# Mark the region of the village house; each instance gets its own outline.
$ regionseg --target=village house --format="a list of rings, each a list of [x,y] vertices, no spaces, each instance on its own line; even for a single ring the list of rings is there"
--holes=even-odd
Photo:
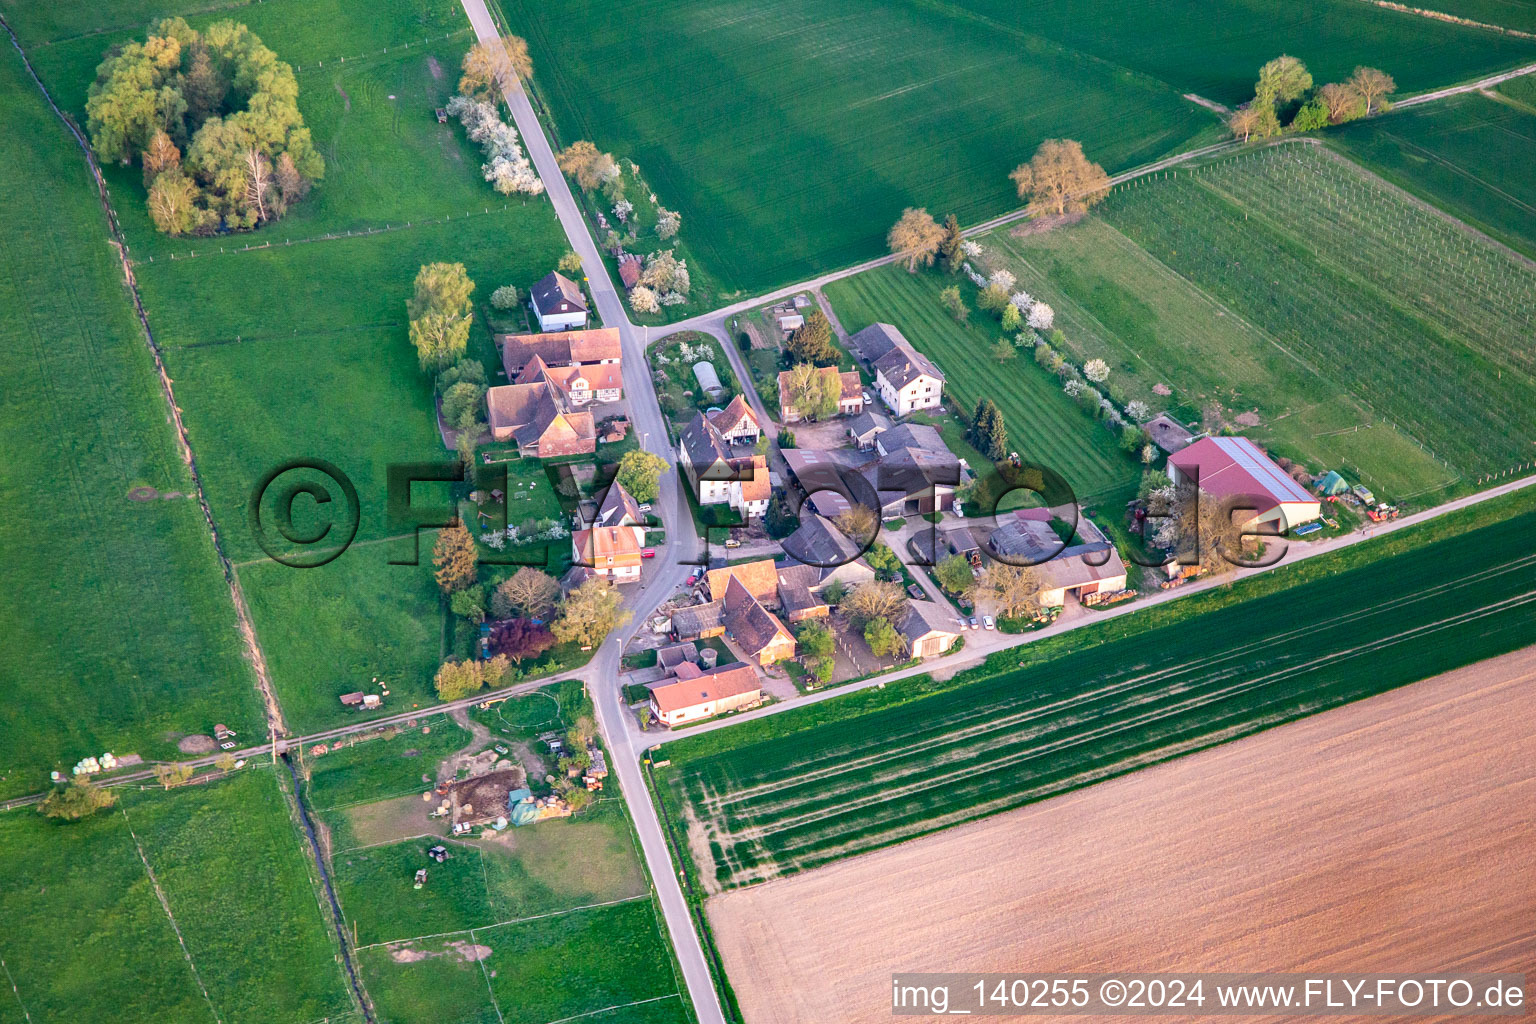
[[[1063,542],[1052,525],[1053,514],[1047,508],[1018,509],[992,533],[987,543],[993,556],[1008,564],[1036,566],[1044,580],[1038,599],[1043,607],[1062,607],[1069,592],[1081,599],[1089,594],[1117,592],[1126,589],[1127,571],[1114,546],[1096,525],[1086,518],[1079,519],[1076,528],[1078,543],[1070,544]]]
[[[618,481],[613,480],[591,525],[603,527],[644,526],[644,518],[635,499]]]
[[[492,387],[486,393],[489,426],[493,439],[499,442],[513,440],[524,455],[541,459],[593,453],[596,448],[596,431],[592,413],[575,409],[563,392],[545,379],[533,382]]]
[[[762,694],[755,671],[751,666],[738,664],[702,670],[689,661],[676,665],[672,679],[651,688],[650,707],[657,720],[670,727],[753,706],[761,702]]]
[[[672,615],[673,630],[678,641],[693,641],[723,635],[740,649],[748,659],[764,667],[794,656],[796,645],[792,635],[779,619],[734,575],[727,575],[722,595],[707,603],[677,610]],[[711,590],[712,597],[718,592]]]
[[[586,326],[589,308],[579,285],[557,272],[552,272],[530,288],[530,304],[543,332],[559,331]]]
[[[846,452],[788,448],[780,452],[793,475],[819,515],[833,519],[856,503],[878,503],[877,512],[884,518],[910,516],[951,510],[965,464],[950,452],[936,429],[925,425],[906,424],[878,433],[874,438],[875,460],[853,458]],[[862,475],[870,490],[849,483],[850,474]]]
[[[1296,482],[1249,439],[1236,436],[1206,437],[1179,450],[1168,457],[1167,473],[1174,484],[1197,483],[1199,491],[1218,501],[1231,503],[1235,510],[1252,512],[1240,525],[1246,529],[1269,523],[1282,533],[1321,517],[1320,500]]]
[[[641,572],[645,528],[638,526],[596,526],[572,532],[573,563],[589,567],[599,576],[621,583],[639,581]]]
[[[822,377],[837,377],[839,390],[837,416],[856,416],[864,410],[863,387],[859,375],[856,371],[839,372],[835,366],[817,368]],[[781,422],[788,424],[799,422],[802,417],[791,401],[789,381],[793,370],[779,372],[778,379],[778,388],[780,399]]]
[[[585,390],[589,396],[574,404],[584,404],[588,401],[613,402],[622,399],[622,351],[620,335],[616,327],[523,335],[502,335],[497,337],[507,378],[510,383],[521,383],[548,378],[568,393],[578,390]],[[585,384],[577,386],[574,381],[578,375]]]
[[[723,410],[709,415],[708,419],[728,445],[737,446],[755,446],[761,435],[761,428],[757,417],[744,397],[738,393]]]
[[[693,488],[699,505],[727,504],[745,518],[760,517],[766,513],[771,493],[771,481],[765,457],[760,455],[733,456],[730,444],[711,420],[699,412],[679,434],[679,461]]]
[[[849,338],[849,345],[871,364],[875,373],[875,387],[885,404],[896,416],[901,417],[918,410],[937,407],[941,404],[945,378],[935,365],[925,356],[915,350],[896,327],[885,323],[875,323]]]

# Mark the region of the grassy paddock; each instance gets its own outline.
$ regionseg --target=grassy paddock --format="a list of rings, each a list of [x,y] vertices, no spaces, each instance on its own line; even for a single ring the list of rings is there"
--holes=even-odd
[[[0,892],[0,915],[8,924],[0,948],[20,1001],[34,1021],[103,1018],[127,1022],[210,1019],[210,1001],[220,1020],[256,1024],[278,1020],[350,1020],[351,1006],[330,931],[311,883],[310,867],[271,769],[252,767],[228,779],[171,792],[120,790],[121,807],[76,824],[53,823],[28,809],[0,816],[0,845],[10,866],[8,883]],[[190,967],[142,862],[130,826],[166,898],[191,960]]]
[[[1536,612],[1528,592],[1536,501],[1522,493],[1397,535],[1208,594],[992,657],[986,665],[941,686],[921,679],[872,696],[860,695],[668,746],[672,766],[657,773],[658,788],[673,817],[691,816],[701,822],[714,857],[700,869],[722,886],[749,884],[1006,809],[1514,649],[1527,642]]]
[[[178,456],[165,402],[107,237],[107,227],[80,152],[40,96],[10,47],[0,58],[0,119],[12,127],[0,141],[0,172],[7,184],[0,202],[0,367],[6,381],[0,413],[0,499],[11,512],[0,525],[6,599],[0,606],[0,679],[7,709],[0,717],[0,796],[35,791],[47,784],[48,772],[107,749],[153,757],[174,756],[176,737],[224,722],[240,732],[260,732],[262,717],[235,627],[234,612],[187,471]],[[137,488],[152,488],[150,501],[130,500]]]
[[[1530,172],[1529,156],[1536,143],[1536,90],[1529,78],[1514,80],[1500,87],[1498,100],[1473,93],[1371,119],[1354,122],[1328,134],[1329,142],[1395,183],[1531,257],[1536,255],[1536,182]]]
[[[992,397],[1005,417],[1010,447],[1026,459],[1045,465],[1063,475],[1083,502],[1091,502],[1135,483],[1141,467],[1119,449],[1117,436],[1084,412],[1063,393],[1055,376],[1034,363],[1028,351],[1021,350],[1005,364],[994,360],[990,350],[1002,333],[995,317],[974,308],[967,323],[959,324],[940,303],[939,294],[945,287],[959,283],[969,305],[974,306],[976,289],[967,280],[930,271],[911,274],[898,267],[887,266],[836,282],[825,290],[844,326],[851,334],[876,321],[894,323],[915,347],[932,357],[946,376],[946,402],[968,419],[980,397]]]

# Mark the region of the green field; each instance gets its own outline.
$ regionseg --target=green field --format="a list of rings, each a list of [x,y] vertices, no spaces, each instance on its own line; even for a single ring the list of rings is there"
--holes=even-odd
[[[428,818],[419,794],[446,755],[471,745],[466,731],[437,716],[388,740],[373,740],[306,760],[311,773],[306,792],[331,836],[333,876],[348,928],[355,930],[365,985],[383,1023],[472,1024],[501,1019],[542,1023],[579,1015],[598,1020],[657,1022],[687,1021],[667,942],[659,927],[648,880],[620,794],[612,787],[578,815],[512,829],[488,841],[442,839],[443,822]],[[542,731],[561,731],[593,711],[580,681],[567,681],[472,713],[492,734],[483,744],[503,743],[524,759]],[[441,841],[450,851],[445,864],[430,862],[425,850]],[[411,886],[418,867],[428,868],[428,883],[419,891]]]
[[[1530,173],[1529,161],[1536,137],[1536,83],[1528,78],[1505,83],[1499,88],[1506,101],[1490,99],[1480,94],[1468,94],[1344,126],[1330,134],[1328,140],[1384,177],[1529,256],[1536,256],[1536,177]]]
[[[209,732],[215,722],[258,733],[263,721],[236,628],[234,611],[190,479],[177,453],[164,399],[107,236],[107,226],[81,153],[42,99],[13,49],[6,47],[0,62],[0,115],[13,129],[0,138],[0,173],[7,183],[0,206],[0,362],[6,383],[0,410],[0,500],[11,512],[0,527],[6,599],[0,602],[0,796],[36,791],[47,784],[48,772],[105,750],[155,757],[172,756],[180,734]],[[133,501],[128,493],[145,486],[162,497]]]
[[[1001,333],[995,316],[974,309],[967,324],[958,324],[938,300],[941,289],[958,283],[973,307],[976,289],[967,280],[930,271],[913,274],[889,265],[829,284],[825,292],[844,328],[853,334],[874,321],[896,325],[916,348],[933,358],[947,378],[945,400],[968,418],[980,397],[992,397],[1004,415],[1010,449],[1063,475],[1081,501],[1092,503],[1128,487],[1133,491],[1141,466],[1119,449],[1117,436],[1083,412],[1062,390],[1057,377],[1036,365],[1026,350],[1004,364],[996,361],[989,352]]]
[[[1428,8],[1458,17],[1519,31],[1536,32],[1536,4],[1529,0],[1437,0]],[[1427,6],[1423,4],[1412,4],[1411,6]]]
[[[1272,340],[1298,367],[1293,376],[1304,382],[1304,368],[1348,393],[1368,414],[1361,425],[1381,423],[1422,446],[1444,471],[1416,473],[1417,490],[1437,491],[1449,476],[1465,487],[1530,460],[1536,435],[1536,404],[1532,385],[1536,354],[1528,343],[1536,307],[1536,270],[1315,146],[1290,145],[1270,148],[1114,191],[1098,215],[1160,263]],[[1373,454],[1370,444],[1354,457],[1361,472],[1380,472],[1365,460],[1390,468],[1399,445],[1386,444]],[[1198,382],[1169,382],[1191,394],[1205,386]]]
[[[671,767],[656,771],[657,787],[674,820],[687,823],[689,849],[709,848],[714,862],[698,866],[712,887],[750,884],[1030,802],[1521,647],[1536,629],[1536,593],[1531,592],[1536,504],[1528,493],[1345,552],[1325,556],[1214,592],[1006,653],[935,691],[921,680],[888,694],[861,695],[667,745]],[[1500,512],[1509,518],[1456,534]]]
[[[757,291],[883,253],[885,232],[905,206],[921,206],[974,223],[1018,205],[1006,174],[1048,136],[1080,139],[1091,157],[1115,172],[1216,137],[1214,114],[1182,97],[1192,92],[1230,106],[1249,97],[1260,64],[1284,51],[1298,56],[1324,81],[1347,76],[1356,64],[1380,64],[1409,92],[1536,59],[1536,42],[1383,10],[1355,0],[1326,0],[1301,6],[1276,0],[1075,5],[1064,0],[910,0],[906,2],[778,0],[661,0],[623,16],[592,0],[553,6],[522,0],[501,0],[507,22],[532,45],[536,85],[562,144],[584,137],[639,165],[662,203],[683,213],[681,238],[725,293]]]
[[[0,888],[0,918],[6,921],[0,952],[8,973],[0,1019],[30,1021],[104,1019],[133,1022],[224,1020],[227,1024],[356,1020],[330,928],[310,879],[313,871],[271,767],[249,767],[234,777],[172,792],[121,790],[119,807],[75,825],[55,823],[27,809],[0,816],[0,847],[7,863],[7,884]],[[147,860],[166,902],[162,905],[144,865]]]

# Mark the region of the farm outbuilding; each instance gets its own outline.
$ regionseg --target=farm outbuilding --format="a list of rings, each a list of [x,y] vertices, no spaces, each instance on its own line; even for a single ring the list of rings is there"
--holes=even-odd
[[[1174,483],[1196,482],[1200,491],[1218,500],[1232,501],[1254,513],[1243,525],[1274,523],[1282,533],[1319,518],[1321,514],[1318,498],[1304,489],[1250,440],[1239,436],[1207,437],[1171,455],[1168,462],[1168,474]]]
[[[707,361],[701,361],[693,365],[693,373],[701,388],[711,396],[718,396],[723,394],[724,390],[717,372],[712,364]]]

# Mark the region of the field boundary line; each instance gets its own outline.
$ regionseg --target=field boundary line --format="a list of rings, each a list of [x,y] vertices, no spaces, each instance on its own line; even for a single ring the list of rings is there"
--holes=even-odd
[[[10,984],[16,999],[23,1013],[25,1020],[30,1024],[32,1019],[26,1006],[20,995],[19,990],[14,978],[4,960],[3,957],[0,957],[0,970],[4,970],[6,977]]]
[[[1431,9],[1410,6],[1390,0],[1363,0],[1368,4],[1381,8],[1432,20],[1497,32],[1502,34],[1529,39],[1536,39],[1536,34],[1526,31],[1474,20]]]
[[[499,1002],[496,998],[490,980],[489,975],[485,967],[485,957],[477,960],[487,987],[488,995],[497,1014],[498,1020],[505,1024],[505,1018],[500,1009]],[[472,947],[478,945],[475,934],[475,928],[468,931]]]
[[[383,947],[427,939],[440,938],[486,930],[517,924],[563,916],[592,909],[596,909],[628,903],[643,899],[652,899],[651,891],[645,893],[615,900],[575,907],[557,911],[446,932],[429,934],[359,945],[354,948],[359,950]]]
[[[679,993],[665,995],[639,1000],[624,1004],[617,1004],[597,1009],[580,1014],[544,1023],[547,1024],[562,1024],[598,1014],[639,1005],[681,997]]]
[[[148,877],[174,932],[190,970],[204,997],[214,1018],[219,1024],[223,1022],[197,969],[178,924],[171,909],[166,895],[157,878],[129,819],[126,807],[119,806],[120,811]]]

